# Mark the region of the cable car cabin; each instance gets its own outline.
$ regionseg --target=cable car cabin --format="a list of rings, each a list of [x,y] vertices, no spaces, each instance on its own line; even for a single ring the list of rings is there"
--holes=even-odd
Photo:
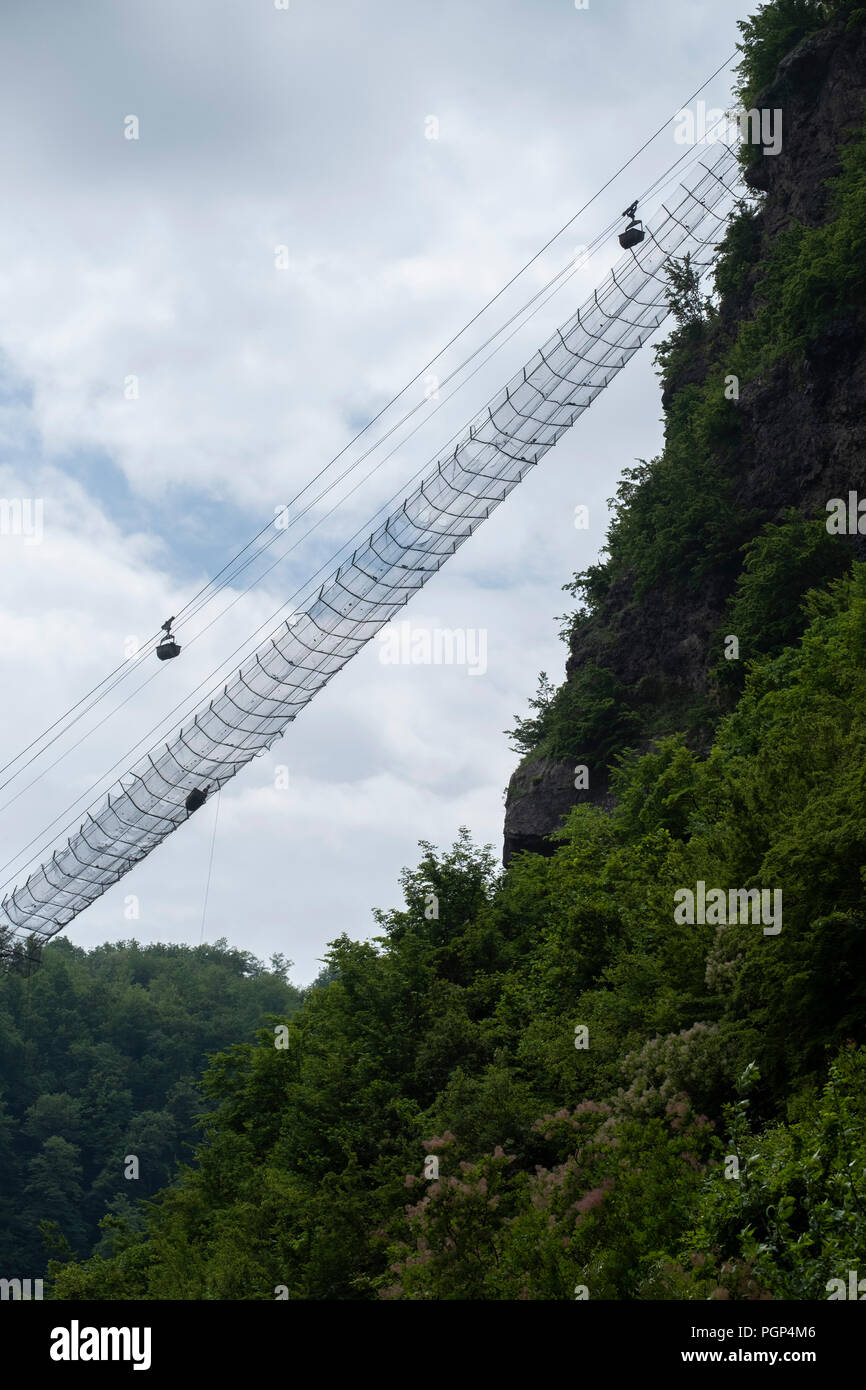
[[[181,648],[176,641],[171,629],[175,618],[171,617],[162,624],[162,631],[164,635],[159,641],[156,650],[157,657],[163,661],[175,658],[180,654]]]
[[[188,815],[190,815],[205,803],[209,789],[209,786],[203,789],[195,788],[187,795],[184,805]]]
[[[643,241],[645,237],[645,233],[642,225],[642,221],[638,220],[633,220],[619,236],[620,245],[625,249],[630,249]]]

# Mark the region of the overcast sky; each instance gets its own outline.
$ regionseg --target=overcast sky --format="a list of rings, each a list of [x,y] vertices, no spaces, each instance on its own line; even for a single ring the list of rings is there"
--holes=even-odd
[[[131,638],[148,638],[386,404],[734,50],[742,0],[593,0],[579,11],[572,0],[288,0],[148,0],[147,5],[32,0],[3,10],[0,56],[0,303],[0,499],[42,499],[43,538],[0,534],[3,764],[123,660]],[[222,792],[204,934],[267,956],[279,950],[293,960],[298,984],[312,980],[329,939],[374,934],[371,908],[397,905],[400,867],[417,862],[420,838],[447,847],[462,824],[501,851],[504,787],[517,760],[503,732],[526,707],[541,668],[561,680],[565,655],[555,620],[572,602],[560,587],[603,546],[609,498],[623,467],[659,451],[661,406],[650,354],[643,353],[404,613],[411,624],[485,631],[488,669],[383,664],[374,641],[316,699],[269,756],[257,760]],[[137,664],[118,691],[0,794],[3,865],[101,777],[243,642],[467,419],[599,282],[619,250],[614,238],[451,399],[421,381],[322,480],[327,485],[412,406],[419,411],[289,532],[279,564],[224,614],[242,582],[177,634],[186,648],[178,662]],[[216,806],[214,802],[72,924],[68,936],[85,946],[122,938],[199,942]],[[670,127],[430,371],[443,379],[682,154]],[[701,95],[710,107],[729,104],[730,72],[723,72]],[[590,530],[574,529],[576,505],[589,506]],[[358,482],[360,487],[329,517],[325,512]]]

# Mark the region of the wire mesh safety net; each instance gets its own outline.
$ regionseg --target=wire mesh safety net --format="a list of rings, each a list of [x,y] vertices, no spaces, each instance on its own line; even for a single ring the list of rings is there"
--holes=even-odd
[[[308,702],[395,615],[523,479],[608,384],[667,316],[665,262],[689,252],[697,266],[707,267],[724,231],[727,217],[739,193],[736,154],[724,144],[708,153],[647,225],[645,240],[620,258],[598,288],[473,420],[454,449],[438,460],[421,483],[321,586],[315,598],[274,630],[226,684],[168,739],[135,763],[77,830],[0,903],[0,929],[9,937],[48,937],[65,926],[187,820],[186,799],[193,788],[219,788],[280,737]]]

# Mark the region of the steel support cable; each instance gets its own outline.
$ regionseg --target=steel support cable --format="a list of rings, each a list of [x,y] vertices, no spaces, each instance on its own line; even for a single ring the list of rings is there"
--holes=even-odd
[[[288,505],[293,505],[308,487],[316,481],[355,443],[363,436],[412,385],[416,383],[427,370],[456,342],[461,338],[464,334],[506,291],[528,269],[537,261],[540,257],[587,209],[636,158],[663,132],[677,113],[656,130],[649,138],[616,172],[593,196],[590,200],[551,237],[530,260],[526,262],[476,314],[441,350],[423,367],[419,371],[353,438],[349,440],[342,450],[329,461],[305,486]],[[105,677],[93,688],[50,725],[35,739],[10,760],[6,764],[0,765],[0,776],[4,772],[40,742],[60,724],[67,720],[70,714],[74,712],[78,707],[97,693],[105,685],[116,677],[115,685],[125,678],[130,668],[128,662],[124,662],[112,672]],[[216,593],[233,581],[237,576],[251,561],[247,561],[235,574],[227,577],[221,584],[217,585],[216,581],[249,549],[254,545],[256,540],[272,530],[273,523],[269,521],[235,556],[224,565],[192,599],[187,602],[177,619],[189,617],[188,608],[213,587]],[[722,71],[732,62],[737,54],[733,54],[685,101],[691,101]],[[144,648],[144,654],[154,648],[159,639],[159,632],[147,639]],[[641,197],[646,199],[663,178],[667,177],[667,174],[657,179]],[[674,167],[687,157],[685,153],[675,163]],[[17,774],[4,783],[0,783],[0,788],[8,784]],[[98,696],[94,704],[102,697]],[[380,440],[373,447],[378,447]]]
[[[270,641],[265,659],[257,656],[237,673],[233,685],[255,696],[245,679],[256,665],[265,671],[270,684],[256,696],[273,704],[272,697],[290,688],[296,697],[292,713],[254,715],[256,710],[241,707],[255,719],[259,729],[242,730],[242,743],[232,748],[231,770],[272,744],[304,705],[373,634],[359,631],[359,627],[380,629],[388,619],[379,599],[371,599],[369,571],[377,575],[379,587],[400,580],[400,597],[407,602],[402,579],[397,573],[407,556],[430,553],[430,540],[456,549],[499,502],[487,503],[460,471],[462,453],[488,470],[509,453],[503,445],[520,434],[534,398],[544,405],[550,384],[547,359],[558,359],[566,334],[545,344],[546,354],[536,354],[528,367],[494,398],[497,418],[507,405],[513,410],[512,429],[503,426],[498,441],[484,441],[471,432],[449,461],[436,469],[433,482],[442,477],[462,504],[454,510],[463,524],[460,529],[439,530],[433,514],[443,515],[419,489],[370,537],[370,541],[391,537],[377,568],[375,546],[365,546],[365,571],[356,571],[363,594],[365,572],[368,580],[367,598],[347,600],[341,587],[342,569],[322,587],[309,612],[293,616]],[[119,793],[91,820],[87,830],[98,829],[97,844],[78,833],[63,850],[52,855],[51,867],[68,885],[55,902],[56,913],[50,926],[56,931],[120,877],[113,848],[119,838],[139,858],[150,852],[169,832],[155,831],[141,818],[142,806],[131,806],[121,778]],[[167,744],[165,754],[154,749],[148,761],[160,787],[148,793],[144,809],[151,819],[158,805],[174,809],[176,796],[203,779],[221,786],[226,779],[219,770],[226,762],[215,755],[224,740],[215,733],[213,715],[227,708],[219,695],[192,720],[201,741],[183,728],[175,735],[174,748]],[[42,866],[3,902],[5,914],[16,930],[29,930],[35,921],[44,922],[42,885],[57,890],[57,884]],[[706,210],[696,211],[688,196],[677,210],[683,217],[666,217],[664,226],[668,234],[660,254],[651,241],[641,268],[651,273],[657,255],[672,256],[691,235],[699,239]],[[534,466],[576,417],[569,402],[555,402],[544,427],[550,434],[528,459],[528,466]],[[319,667],[322,677],[316,686],[297,680],[293,669],[305,632],[320,653]],[[639,344],[632,321],[623,324],[624,343],[617,342],[611,351],[633,353]],[[93,853],[99,880],[76,869],[83,844]],[[522,452],[502,496],[518,484],[526,472],[527,455]],[[179,745],[197,760],[191,768],[176,750]],[[660,323],[666,313],[660,308],[651,317]],[[534,448],[531,437],[522,443],[522,451]],[[119,807],[132,815],[129,822],[119,814]],[[131,831],[135,842],[132,846],[122,831]],[[610,363],[613,373],[627,359]],[[277,655],[277,666],[272,665],[271,650]],[[593,394],[603,389],[599,382]],[[188,733],[194,748],[185,740]]]
[[[217,791],[216,802],[206,883],[202,912],[202,916],[200,936],[200,944],[204,942],[205,923],[213,869],[214,855],[221,797],[221,791]]]

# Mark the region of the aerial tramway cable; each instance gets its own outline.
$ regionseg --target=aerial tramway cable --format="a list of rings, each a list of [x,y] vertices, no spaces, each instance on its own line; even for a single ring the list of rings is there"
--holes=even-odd
[[[206,882],[203,903],[200,936],[200,945],[204,940],[207,908],[213,869],[215,846],[221,799],[221,789],[218,789],[215,800],[215,806],[210,849]]]

